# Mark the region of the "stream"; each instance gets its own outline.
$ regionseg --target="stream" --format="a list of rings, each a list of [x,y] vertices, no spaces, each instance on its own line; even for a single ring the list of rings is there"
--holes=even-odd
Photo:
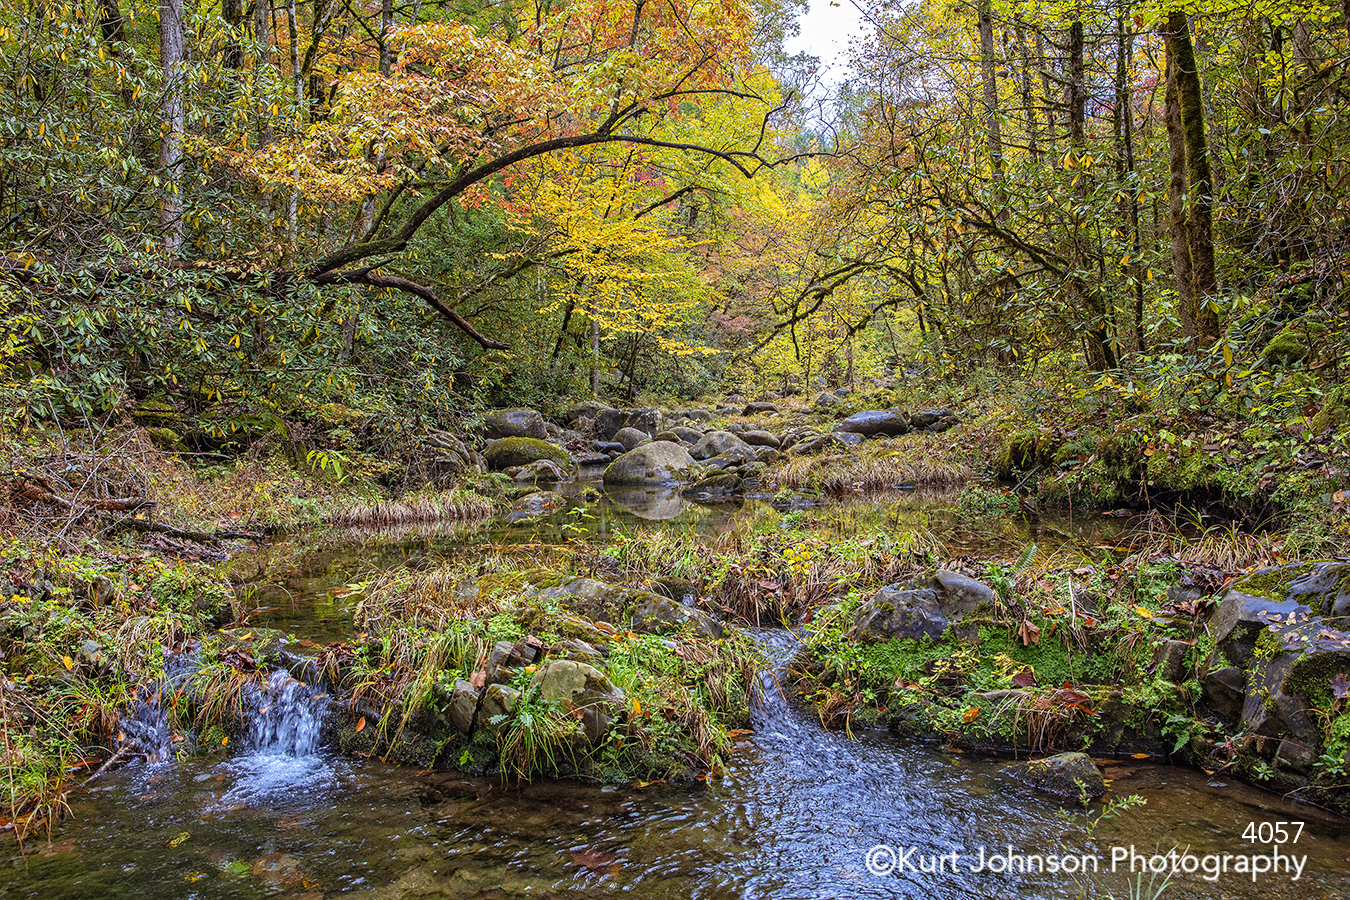
[[[1140,876],[1123,861],[1110,871],[1118,847],[1144,856],[1187,850],[1198,859],[1217,854],[1269,856],[1272,847],[1243,840],[1248,823],[1304,822],[1297,842],[1280,850],[1306,859],[1300,874],[1179,873],[1162,893],[1163,898],[1343,900],[1350,896],[1350,823],[1217,775],[1125,759],[1110,766],[1110,799],[1138,794],[1147,803],[1092,825],[1102,806],[1084,814],[1006,778],[998,762],[872,731],[833,734],[781,695],[770,671],[751,735],[707,783],[608,786],[544,780],[518,789],[452,772],[425,772],[337,754],[319,743],[324,703],[307,687],[277,672],[251,701],[255,728],[230,755],[180,762],[135,760],[70,795],[71,814],[49,843],[38,839],[0,871],[2,898],[297,898],[683,898],[1126,898]],[[704,535],[784,514],[760,500],[707,508],[651,491],[611,493],[545,519],[376,534],[334,532],[296,538],[234,563],[259,611],[249,620],[321,643],[351,634],[342,587],[373,569],[409,566],[494,545],[609,539],[615,529],[682,528]],[[940,536],[950,551],[973,554],[1026,542],[1107,552],[1128,525],[1111,519],[967,522],[950,495],[914,493],[872,502],[806,510],[826,540],[855,524],[892,529],[923,528]],[[987,854],[1099,860],[1097,872],[974,870],[983,847]],[[938,872],[868,870],[868,850],[886,844],[914,866],[945,854],[951,862]],[[754,632],[777,661],[788,659],[796,640],[780,628]],[[576,498],[595,486],[568,486]]]

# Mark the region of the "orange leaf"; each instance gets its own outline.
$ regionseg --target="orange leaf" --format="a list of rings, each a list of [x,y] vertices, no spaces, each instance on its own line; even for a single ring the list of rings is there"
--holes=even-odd
[[[1148,759],[1151,755],[1147,753],[1134,753],[1136,754],[1131,754],[1132,758],[1139,759]]]
[[[72,670],[74,663],[70,656],[64,656],[63,661],[64,665],[67,670]]]
[[[367,721],[363,715],[358,721],[355,727],[355,732],[359,732],[363,730]]]

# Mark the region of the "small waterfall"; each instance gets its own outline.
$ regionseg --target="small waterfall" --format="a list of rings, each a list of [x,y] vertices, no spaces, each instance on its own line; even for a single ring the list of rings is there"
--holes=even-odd
[[[266,684],[258,689],[251,728],[249,749],[258,754],[273,756],[305,757],[318,752],[327,705],[315,689],[293,678],[286,670],[277,670],[271,674]]]
[[[245,752],[227,762],[227,768],[236,780],[220,801],[228,805],[247,804],[262,801],[273,804],[327,789],[336,784],[333,755],[322,752],[321,741],[324,723],[330,702],[323,692],[294,678],[284,670],[278,670],[246,696],[245,718],[250,719]]]
[[[162,678],[139,685],[136,693],[137,699],[129,711],[121,717],[121,729],[128,741],[135,741],[135,754],[144,757],[148,763],[156,764],[168,762],[174,758],[174,735],[164,698],[181,688],[196,668],[197,656],[196,652],[170,653],[166,657],[164,674]]]

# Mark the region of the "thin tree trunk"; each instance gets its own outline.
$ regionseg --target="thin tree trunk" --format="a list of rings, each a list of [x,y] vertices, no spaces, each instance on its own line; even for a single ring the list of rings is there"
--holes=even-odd
[[[1217,289],[1212,233],[1213,184],[1206,138],[1201,87],[1186,13],[1172,11],[1169,15],[1167,40],[1171,49],[1180,117],[1185,144],[1192,294],[1196,340],[1199,347],[1209,347],[1218,337],[1219,322],[1208,302]]]
[[[243,23],[244,15],[244,7],[243,0],[222,0],[221,12],[223,20],[229,31],[225,38],[225,42],[222,52],[222,64],[228,69],[238,71],[242,69],[244,60],[243,49],[238,30]]]
[[[180,253],[184,233],[181,212],[182,147],[185,131],[186,115],[184,93],[184,29],[182,0],[159,0],[159,25],[160,59],[164,82],[162,107],[163,133],[160,148],[160,161],[165,181],[160,204],[160,221],[163,234],[163,247],[168,254]]]
[[[1031,62],[1025,34],[1025,27],[1020,18],[1015,23],[1015,41],[1018,55],[1021,59],[1020,84],[1023,109],[1026,120],[1026,136],[1029,153],[1033,162],[1040,163],[1040,148],[1039,120],[1035,109]]]
[[[1105,312],[1101,305],[1100,292],[1095,288],[1089,289],[1084,274],[1088,269],[1082,213],[1086,209],[1089,192],[1090,172],[1080,167],[1076,180],[1074,211],[1071,217],[1071,258],[1073,269],[1068,278],[1069,300],[1074,308],[1086,311],[1089,321],[1084,337],[1086,357],[1090,370],[1103,371],[1115,365],[1107,331]],[[1070,140],[1076,164],[1080,165],[1086,153],[1086,89],[1084,55],[1084,30],[1081,20],[1070,24],[1068,39],[1069,77],[1066,93]]]
[[[1118,0],[1117,11],[1116,121],[1119,144],[1119,171],[1120,189],[1124,197],[1125,214],[1130,230],[1130,263],[1123,268],[1126,276],[1132,279],[1134,296],[1133,325],[1136,349],[1141,352],[1145,351],[1144,328],[1143,324],[1145,297],[1140,262],[1141,247],[1139,213],[1139,186],[1137,182],[1134,149],[1133,86],[1131,78],[1131,70],[1133,61],[1134,35],[1129,31],[1124,0]]]
[[[294,93],[296,128],[303,128],[307,118],[305,113],[307,105],[303,76],[300,65],[296,4],[296,0],[287,0],[286,11],[289,42],[289,52]],[[287,229],[288,253],[293,257],[298,239],[298,223],[299,189],[293,188],[288,198],[286,219]]]
[[[1167,132],[1169,152],[1169,235],[1171,239],[1173,270],[1178,296],[1178,312],[1184,334],[1193,340],[1197,332],[1192,284],[1189,225],[1186,204],[1186,147],[1182,124],[1176,76],[1176,67],[1170,41],[1166,46],[1166,90],[1164,104],[1164,118]]]
[[[995,201],[1001,209],[1003,202],[1003,188],[1004,168],[994,39],[993,32],[991,0],[980,0],[978,11],[981,52],[981,64],[984,102],[987,119],[986,124],[987,143],[995,189]]]

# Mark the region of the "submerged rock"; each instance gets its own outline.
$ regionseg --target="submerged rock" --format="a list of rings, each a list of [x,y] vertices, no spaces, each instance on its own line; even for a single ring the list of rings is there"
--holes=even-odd
[[[694,459],[685,448],[677,444],[666,442],[652,442],[640,446],[621,455],[606,468],[603,478],[606,484],[634,485],[650,485],[675,484],[688,479],[688,472],[694,467]]]
[[[1004,766],[1003,771],[1010,776],[1043,791],[1067,798],[1096,798],[1105,793],[1105,784],[1102,774],[1086,754],[1079,752],[1068,752],[1032,761],[1012,763]]]

